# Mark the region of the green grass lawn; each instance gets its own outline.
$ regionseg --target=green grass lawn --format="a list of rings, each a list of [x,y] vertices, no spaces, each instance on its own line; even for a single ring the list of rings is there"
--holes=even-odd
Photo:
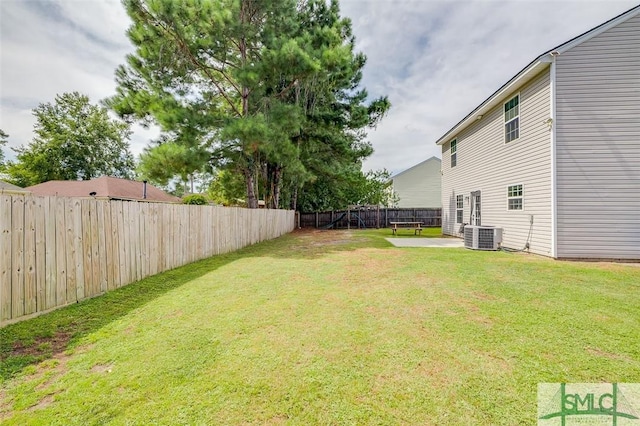
[[[0,423],[11,425],[40,424],[329,424],[510,425],[535,423],[538,382],[640,382],[640,267],[633,265],[559,262],[531,255],[449,249],[399,249],[385,242],[390,230],[299,232],[231,254],[199,262],[137,283],[102,297],[1,329]]]

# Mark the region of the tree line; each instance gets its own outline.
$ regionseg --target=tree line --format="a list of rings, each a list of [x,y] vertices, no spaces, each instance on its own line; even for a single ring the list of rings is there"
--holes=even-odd
[[[225,204],[244,203],[254,209],[262,198],[268,207],[318,211],[342,208],[349,204],[387,204],[386,188],[389,176],[385,170],[363,173],[362,162],[374,152],[366,137],[367,130],[375,127],[391,107],[387,97],[371,99],[361,83],[366,56],[356,50],[350,19],[340,16],[338,0],[201,0],[175,1],[126,0],[122,2],[132,22],[127,34],[136,50],[116,69],[116,94],[94,106],[86,96],[73,92],[57,96],[55,102],[42,104],[35,109],[35,138],[25,147],[18,148],[16,161],[4,162],[4,173],[14,183],[25,186],[51,179],[88,179],[104,174],[145,179],[164,187],[177,180],[185,185],[173,188],[177,192],[194,192],[194,179],[205,186],[211,200]],[[143,150],[136,168],[128,147],[131,123],[158,126],[162,133]],[[117,120],[109,117],[107,108],[119,115]],[[0,144],[7,139],[3,131]]]

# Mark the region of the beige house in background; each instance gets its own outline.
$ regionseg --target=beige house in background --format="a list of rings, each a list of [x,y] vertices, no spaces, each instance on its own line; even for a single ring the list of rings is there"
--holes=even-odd
[[[414,166],[391,177],[393,191],[399,198],[398,207],[403,208],[441,208],[441,160],[436,157],[432,157]]]
[[[503,246],[522,250],[528,242],[531,252],[556,258],[640,259],[640,5],[539,56],[438,140],[437,144],[442,146],[442,177],[443,233],[458,236],[461,223],[490,225],[503,228]]]

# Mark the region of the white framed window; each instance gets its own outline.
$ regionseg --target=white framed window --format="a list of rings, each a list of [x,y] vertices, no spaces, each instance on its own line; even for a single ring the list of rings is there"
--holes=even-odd
[[[464,199],[463,195],[457,195],[456,198],[456,222],[457,224],[461,224],[463,223]]]
[[[504,104],[505,137],[505,143],[510,142],[519,138],[519,94],[512,98]]]
[[[524,193],[522,184],[518,184],[516,185],[509,185],[507,188],[507,192],[508,210],[523,210],[524,206]]]
[[[453,139],[450,144],[451,146],[450,153],[451,151],[451,167],[455,167],[457,164],[457,139]]]

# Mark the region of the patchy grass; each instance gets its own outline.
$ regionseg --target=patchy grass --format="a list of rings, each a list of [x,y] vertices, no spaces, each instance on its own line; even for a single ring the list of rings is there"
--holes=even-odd
[[[448,249],[399,249],[385,242],[390,230],[301,232],[156,276],[99,298],[0,330],[4,382],[0,388],[0,420],[8,424],[378,424],[530,424],[535,422],[537,382],[640,382],[640,268],[630,265],[559,262],[530,255]]]
[[[0,380],[7,380],[27,366],[58,355],[68,349],[74,347],[88,335],[169,291],[193,280],[237,258],[239,254],[236,253],[209,259],[166,272],[106,294],[98,298],[90,299],[33,319],[8,326],[0,329]]]

